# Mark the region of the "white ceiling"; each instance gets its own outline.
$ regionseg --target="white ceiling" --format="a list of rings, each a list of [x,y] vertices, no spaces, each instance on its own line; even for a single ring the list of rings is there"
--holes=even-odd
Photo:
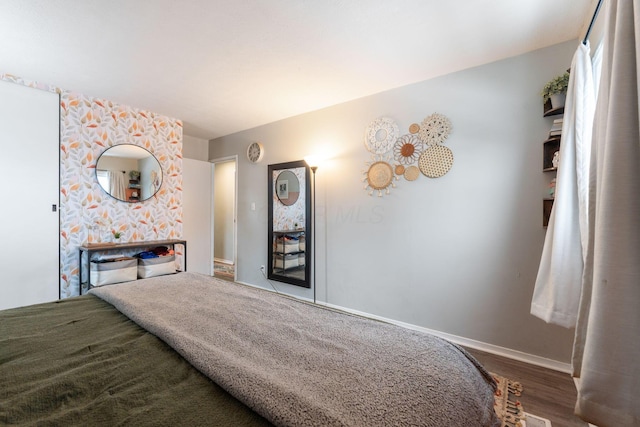
[[[2,0],[0,7],[0,73],[7,73],[184,120],[184,134],[206,140],[307,112],[569,40],[583,37],[597,1],[593,0],[182,0]]]

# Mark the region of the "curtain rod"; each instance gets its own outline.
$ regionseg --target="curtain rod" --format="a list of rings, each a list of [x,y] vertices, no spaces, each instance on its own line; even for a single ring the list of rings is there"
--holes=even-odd
[[[600,9],[603,2],[603,0],[599,0],[595,10],[588,28],[582,43],[586,45],[589,36],[595,21],[598,15]]]

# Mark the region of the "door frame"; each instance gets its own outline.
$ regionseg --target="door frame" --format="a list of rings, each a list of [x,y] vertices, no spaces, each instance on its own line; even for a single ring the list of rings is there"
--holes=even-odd
[[[215,256],[215,170],[216,164],[234,162],[235,169],[234,176],[234,192],[233,215],[233,254],[234,276],[234,281],[237,281],[238,268],[237,245],[237,228],[238,184],[238,155],[233,155],[209,160],[212,165],[211,176],[211,231],[211,242],[212,264],[212,274],[215,278],[214,264]]]

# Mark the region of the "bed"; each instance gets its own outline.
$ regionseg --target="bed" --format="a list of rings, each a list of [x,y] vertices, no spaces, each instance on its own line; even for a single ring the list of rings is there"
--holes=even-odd
[[[268,425],[367,426],[384,425],[463,426],[500,426],[493,409],[494,380],[464,349],[431,335],[328,309],[263,290],[187,272],[93,289],[88,295],[0,312],[0,424],[39,425],[206,425],[261,426]]]

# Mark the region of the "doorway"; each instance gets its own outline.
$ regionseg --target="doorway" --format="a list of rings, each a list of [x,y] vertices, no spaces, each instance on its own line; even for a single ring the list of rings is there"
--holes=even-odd
[[[214,276],[221,279],[235,281],[237,276],[237,250],[236,239],[237,235],[236,226],[237,174],[237,156],[212,160],[213,168],[213,206],[212,210],[213,244],[213,254]]]

